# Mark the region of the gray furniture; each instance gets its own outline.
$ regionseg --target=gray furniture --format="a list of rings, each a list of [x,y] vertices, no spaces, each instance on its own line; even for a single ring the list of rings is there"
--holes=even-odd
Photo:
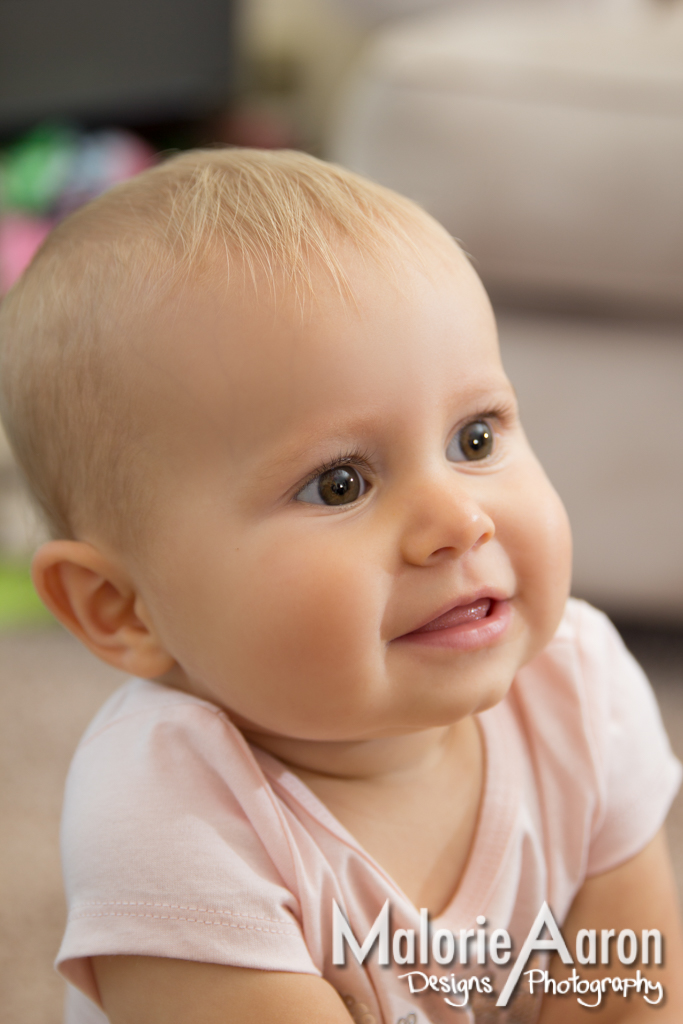
[[[418,200],[464,243],[500,310],[504,361],[521,396],[527,430],[570,511],[575,531],[575,590],[621,616],[683,622],[683,18],[682,0],[616,0],[609,2],[526,4],[509,0],[505,6],[465,4],[384,25],[376,31],[342,94],[328,150],[331,157]]]

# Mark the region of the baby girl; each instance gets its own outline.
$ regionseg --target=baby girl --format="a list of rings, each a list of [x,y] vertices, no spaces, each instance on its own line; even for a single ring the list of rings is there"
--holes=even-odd
[[[52,534],[33,559],[34,585],[55,616],[96,655],[132,676],[97,715],[77,750],[67,784],[62,850],[70,916],[57,964],[70,985],[68,1024],[224,1024],[229,1021],[331,1024],[420,1024],[464,1020],[574,1022],[591,1013],[602,1023],[683,1020],[683,939],[662,824],[680,778],[647,683],[604,615],[569,598],[570,535],[563,507],[528,446],[500,359],[493,315],[479,279],[455,242],[418,207],[373,183],[302,154],[231,150],[183,154],[113,190],[60,224],[5,302],[0,315],[2,412],[8,435]]]

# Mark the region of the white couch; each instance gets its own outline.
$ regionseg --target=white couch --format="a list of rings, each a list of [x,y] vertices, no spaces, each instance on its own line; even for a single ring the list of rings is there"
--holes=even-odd
[[[386,24],[377,30],[342,95],[328,151],[331,157],[418,200],[464,243],[500,309],[504,359],[522,399],[527,430],[568,507],[576,530],[575,590],[624,617],[683,622],[683,102],[683,0],[624,0],[591,4],[562,2],[495,5],[482,1]]]

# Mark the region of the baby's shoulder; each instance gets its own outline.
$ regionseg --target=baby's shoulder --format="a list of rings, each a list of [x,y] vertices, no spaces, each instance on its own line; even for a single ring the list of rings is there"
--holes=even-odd
[[[107,872],[125,890],[151,892],[162,873],[188,895],[187,873],[203,881],[228,874],[236,886],[271,887],[290,863],[274,867],[282,841],[281,817],[274,794],[245,738],[220,708],[185,693],[143,680],[132,680],[115,693],[92,722],[74,756],[67,781],[62,820],[62,837],[67,885],[71,876],[86,888]]]
[[[100,789],[110,774],[117,782],[117,789],[126,776],[132,780],[161,773],[166,775],[173,774],[168,767],[182,762],[188,779],[206,772],[230,773],[239,763],[253,768],[254,758],[243,736],[220,707],[185,692],[146,679],[131,679],[119,688],[100,709],[82,737],[75,753],[69,777],[83,776],[83,765],[96,765]]]
[[[176,719],[184,721],[189,725],[206,714],[225,717],[217,706],[185,692],[145,679],[131,678],[116,690],[100,709],[90,723],[79,744],[80,748],[100,738],[111,729],[115,734],[149,728],[155,724]]]
[[[566,661],[568,653],[573,651],[581,664],[583,671],[589,671],[599,663],[603,666],[627,652],[619,633],[607,615],[584,600],[573,598],[568,598],[563,616],[554,636],[540,655]]]
[[[650,707],[655,705],[649,684],[641,668],[627,649],[619,633],[605,614],[582,600],[570,598],[561,622],[550,643],[527,665],[518,673],[513,690],[516,697],[523,699],[525,694],[533,693],[534,702],[540,714],[546,714],[554,710],[565,715],[573,704],[580,711],[584,727],[609,716],[622,701],[643,701]]]
[[[91,775],[101,793],[108,784],[119,792],[123,790],[125,782],[169,772],[169,765],[182,759],[188,769],[201,772],[204,764],[216,764],[228,758],[233,761],[239,754],[241,735],[221,709],[214,705],[184,692],[145,679],[129,679],[109,698],[96,715],[81,738],[73,758],[67,782],[67,800],[76,783],[80,787]]]
[[[94,991],[94,983],[81,958],[94,952],[151,955],[316,974],[301,934],[292,858],[274,796],[244,738],[220,708],[184,693],[141,679],[126,683],[98,713],[76,751],[67,783],[62,821],[62,857],[70,917],[59,957],[63,972],[87,991]]]
[[[655,697],[643,670],[627,649],[617,630],[604,614],[583,601],[570,599],[556,634],[546,648],[518,673],[509,696],[509,703],[522,729],[527,745],[538,763],[570,766],[575,779],[583,773],[592,778],[598,790],[606,793],[617,777],[634,777],[654,779],[658,770],[670,774],[673,761]]]
[[[207,821],[229,814],[241,820],[245,817],[243,806],[253,801],[253,794],[263,788],[262,774],[246,741],[224,712],[212,703],[150,681],[135,679],[126,683],[110,698],[90,724],[75,753],[67,780],[63,815],[64,835],[79,835],[84,822],[101,836],[126,829],[133,844],[155,827],[166,832],[170,822],[201,819]]]

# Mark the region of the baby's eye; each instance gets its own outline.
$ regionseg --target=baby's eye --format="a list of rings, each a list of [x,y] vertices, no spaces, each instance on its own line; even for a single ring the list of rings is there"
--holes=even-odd
[[[474,461],[481,460],[492,454],[494,445],[494,431],[488,422],[484,420],[475,420],[464,426],[452,439],[448,446],[446,454],[448,459],[455,462],[462,461]]]
[[[297,500],[308,503],[321,504],[330,506],[349,504],[355,501],[365,493],[368,485],[358,471],[352,465],[341,465],[326,471],[318,476],[306,485],[296,496]]]

